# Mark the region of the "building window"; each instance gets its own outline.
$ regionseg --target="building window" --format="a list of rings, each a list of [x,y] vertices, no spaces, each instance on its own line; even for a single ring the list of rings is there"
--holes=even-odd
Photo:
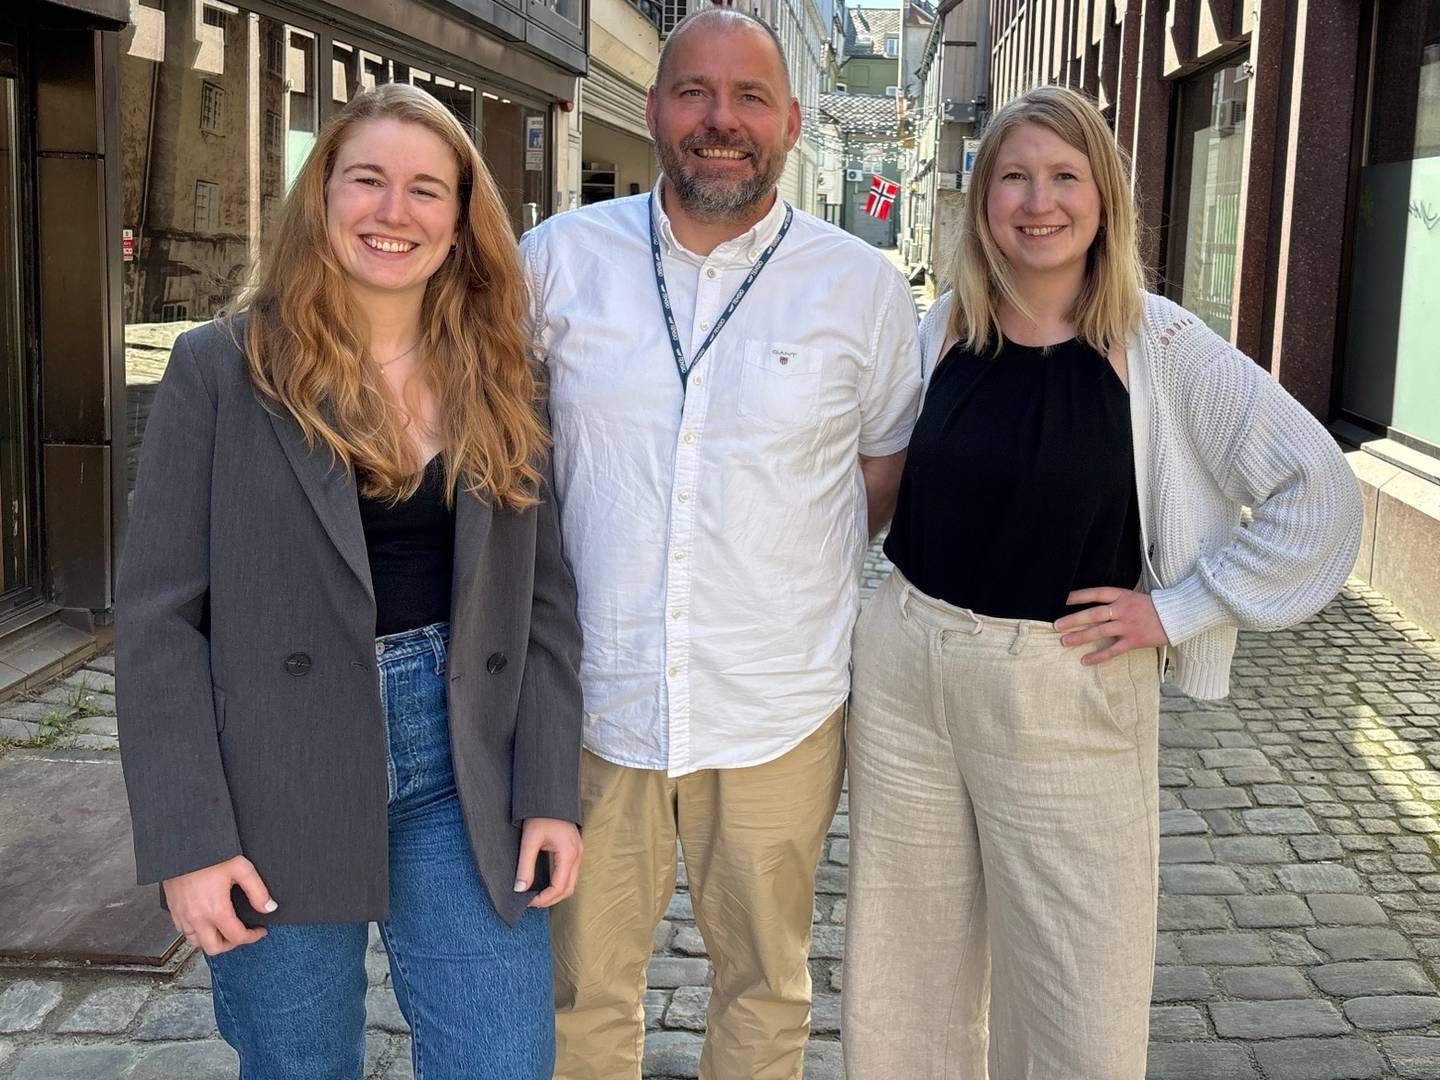
[[[264,137],[266,150],[273,155],[280,155],[284,148],[284,138],[283,121],[279,113],[268,110],[265,116],[265,130]]]
[[[1223,337],[1230,337],[1238,222],[1243,171],[1249,78],[1238,61],[1191,76],[1180,85],[1180,129],[1177,143],[1166,281],[1171,295]]]
[[[886,34],[884,42],[884,55],[888,58],[897,58],[899,55],[899,36],[896,34]]]
[[[900,95],[900,88],[897,86],[891,85],[885,87],[885,96],[894,98],[898,98]]]
[[[202,13],[202,21],[203,25],[216,28],[220,31],[220,40],[223,45],[225,32],[227,25],[227,13],[223,10],[205,3]]]
[[[286,34],[283,28],[277,27],[266,39],[265,52],[267,73],[276,76],[283,76],[285,71]]]
[[[164,303],[161,308],[161,322],[186,321],[189,317],[189,309],[187,303]]]
[[[194,227],[196,232],[211,233],[219,231],[220,225],[219,186],[216,182],[196,181],[194,208]]]
[[[1360,102],[1368,117],[1368,134],[1359,181],[1342,386],[1342,408],[1349,418],[1420,451],[1440,457],[1440,366],[1436,362],[1436,341],[1440,339],[1440,306],[1436,302],[1436,283],[1440,278],[1440,0],[1399,0],[1375,6],[1374,70],[1369,74],[1368,101]]]
[[[213,83],[205,82],[202,86],[200,109],[200,127],[202,131],[217,134],[223,134],[225,90]]]

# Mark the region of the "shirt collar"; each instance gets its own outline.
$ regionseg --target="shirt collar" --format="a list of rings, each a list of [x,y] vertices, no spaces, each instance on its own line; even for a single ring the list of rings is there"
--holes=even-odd
[[[785,204],[777,189],[773,204],[764,217],[744,233],[717,246],[708,258],[721,261],[753,263],[777,235],[785,217]],[[664,210],[661,192],[663,176],[657,180],[652,192],[653,215],[662,246],[666,253],[690,259],[698,263],[706,261],[705,257],[690,251],[675,237],[668,214]]]

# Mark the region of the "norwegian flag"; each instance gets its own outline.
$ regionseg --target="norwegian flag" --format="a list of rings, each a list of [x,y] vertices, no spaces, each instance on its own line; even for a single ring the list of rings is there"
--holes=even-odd
[[[898,183],[877,175],[872,175],[871,185],[864,207],[865,213],[881,220],[886,219],[898,194]]]

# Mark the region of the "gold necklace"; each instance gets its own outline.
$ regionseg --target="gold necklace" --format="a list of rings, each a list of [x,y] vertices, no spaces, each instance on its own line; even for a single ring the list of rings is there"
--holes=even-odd
[[[423,338],[417,340],[414,344],[403,352],[386,361],[380,362],[371,357],[372,363],[378,368],[382,370],[414,352],[422,342]]]

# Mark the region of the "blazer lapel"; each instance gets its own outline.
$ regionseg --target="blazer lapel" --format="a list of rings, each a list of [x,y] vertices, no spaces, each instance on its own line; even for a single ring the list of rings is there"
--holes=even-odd
[[[452,637],[458,627],[465,625],[465,620],[462,616],[477,596],[475,585],[479,572],[484,548],[493,518],[493,512],[490,505],[464,488],[456,493],[456,517],[451,606]]]
[[[330,459],[328,450],[319,446],[311,448],[298,424],[287,411],[279,415],[273,408],[267,410],[277,437],[301,485],[332,542],[373,600],[374,594],[355,485],[349,471]]]

